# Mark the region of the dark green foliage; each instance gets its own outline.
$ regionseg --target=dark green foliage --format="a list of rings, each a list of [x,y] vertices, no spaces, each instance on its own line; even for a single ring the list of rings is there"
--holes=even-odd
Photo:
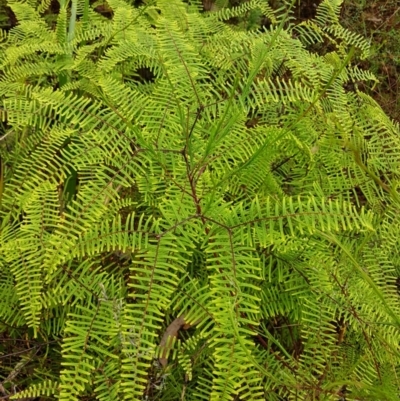
[[[2,177],[0,252],[1,336],[19,350],[3,364],[1,373],[5,395],[18,391],[14,398],[46,396],[64,401],[82,399],[125,400],[395,400],[399,393],[399,298],[396,285],[399,276],[400,198],[399,190],[400,143],[399,128],[355,83],[377,81],[373,74],[356,67],[355,60],[369,57],[368,42],[339,25],[340,0],[325,0],[317,8],[315,18],[294,24],[295,1],[282,1],[275,9],[262,0],[254,0],[229,8],[217,7],[205,13],[202,1],[150,0],[136,7],[121,0],[111,0],[101,5],[81,0],[61,4],[55,25],[42,15],[49,3],[13,1],[8,3],[20,23],[8,33],[2,32],[1,53]],[[260,31],[257,20],[268,19],[270,28]],[[327,50],[322,56],[316,51],[323,43]],[[238,17],[239,26],[228,23]]]

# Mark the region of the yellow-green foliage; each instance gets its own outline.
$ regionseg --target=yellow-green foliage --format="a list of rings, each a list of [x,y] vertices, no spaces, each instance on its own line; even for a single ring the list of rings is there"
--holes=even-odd
[[[1,373],[5,391],[19,390],[14,399],[45,395],[64,401],[83,399],[116,400],[339,400],[395,400],[399,393],[400,310],[396,282],[399,275],[400,199],[398,188],[400,165],[399,129],[370,97],[358,91],[352,82],[375,81],[373,74],[353,66],[356,57],[368,57],[369,43],[339,25],[340,0],[325,0],[319,5],[315,19],[296,25],[291,22],[293,0],[274,10],[262,0],[253,0],[236,8],[202,11],[201,1],[160,0],[146,1],[138,9],[121,0],[108,0],[108,17],[86,1],[61,2],[56,24],[48,25],[42,14],[48,3],[9,0],[19,24],[3,34],[0,46],[0,87],[3,130],[1,141],[0,327],[4,337],[42,343],[28,354],[14,355]],[[269,29],[258,30],[226,24],[225,20],[248,13],[266,16],[271,21]],[[312,51],[321,43],[328,50],[323,56]],[[178,338],[164,343],[165,332]]]

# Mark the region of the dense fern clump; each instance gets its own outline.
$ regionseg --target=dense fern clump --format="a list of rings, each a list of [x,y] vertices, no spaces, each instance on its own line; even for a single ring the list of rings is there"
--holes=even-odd
[[[43,396],[63,401],[96,399],[101,400],[396,400],[400,394],[400,308],[396,282],[400,274],[400,192],[400,129],[356,83],[376,80],[372,74],[357,67],[357,59],[368,57],[368,43],[339,25],[340,0],[322,0],[313,19],[297,24],[291,23],[294,1],[281,1],[276,9],[263,0],[251,0],[236,7],[203,9],[201,1],[149,0],[136,7],[122,0],[109,0],[101,5],[83,0],[61,1],[56,22],[44,17],[49,1],[8,0],[19,24],[1,37],[1,132],[0,328],[3,341],[21,350],[1,360],[1,392],[14,399]],[[267,22],[262,30],[252,23],[228,24],[232,18],[262,16]],[[0,351],[6,355],[10,346],[3,345]]]

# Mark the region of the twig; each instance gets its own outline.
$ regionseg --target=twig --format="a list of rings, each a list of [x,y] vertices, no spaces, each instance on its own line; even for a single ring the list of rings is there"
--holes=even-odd
[[[2,141],[9,135],[15,131],[12,130],[10,131],[1,137],[0,136],[0,141]]]

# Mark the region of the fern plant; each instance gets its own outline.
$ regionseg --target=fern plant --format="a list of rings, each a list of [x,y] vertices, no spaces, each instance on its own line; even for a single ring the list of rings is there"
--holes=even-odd
[[[291,21],[294,2],[285,0],[277,10],[261,0],[252,0],[237,7],[203,10],[201,1],[149,0],[137,8],[122,0],[108,0],[109,15],[103,15],[87,0],[61,1],[56,24],[48,24],[42,15],[49,2],[8,0],[19,24],[8,32],[2,32],[0,82],[2,126],[1,148],[0,323],[3,339],[26,342],[26,348],[2,360],[2,391],[13,399],[44,396],[63,401],[83,399],[114,400],[395,400],[399,394],[399,298],[396,285],[399,275],[399,191],[400,141],[398,124],[390,120],[370,97],[359,91],[353,82],[376,80],[372,73],[358,69],[357,58],[368,57],[368,43],[339,25],[340,0],[323,0],[314,19],[296,25]],[[270,21],[269,29],[240,29],[224,22],[247,13],[262,15]],[[317,50],[322,43],[327,51],[321,55]]]

